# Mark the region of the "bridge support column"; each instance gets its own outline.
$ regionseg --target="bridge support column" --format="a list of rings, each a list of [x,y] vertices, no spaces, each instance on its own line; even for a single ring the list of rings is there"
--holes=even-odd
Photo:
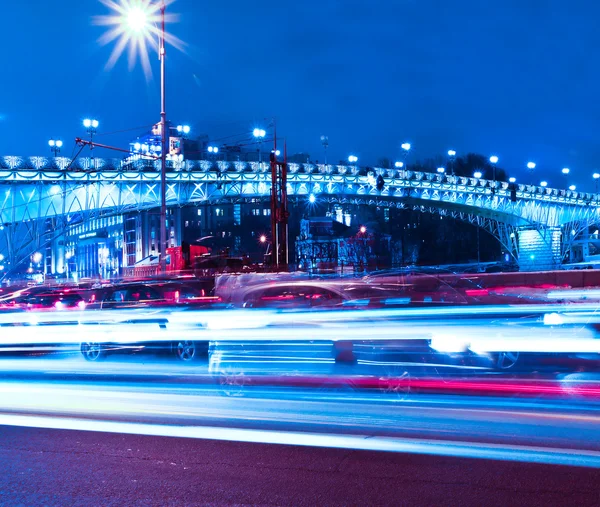
[[[540,271],[557,269],[561,263],[561,232],[560,228],[522,228],[518,230],[518,262],[520,271]]]

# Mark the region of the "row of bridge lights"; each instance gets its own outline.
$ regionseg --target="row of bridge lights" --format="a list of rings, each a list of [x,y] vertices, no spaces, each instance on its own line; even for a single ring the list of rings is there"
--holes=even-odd
[[[87,118],[83,120],[83,125],[92,140],[94,135],[97,131],[99,124],[98,120]],[[48,142],[49,146],[55,157],[59,154],[63,145],[63,141],[59,139],[55,139],[51,138]],[[261,145],[266,135],[265,129],[255,128],[253,131],[253,135]],[[495,173],[496,165],[499,160],[499,156],[493,155],[488,159],[492,165],[493,171],[492,179],[495,181],[496,177]],[[179,125],[175,128],[179,134],[186,135],[190,133],[191,129],[189,125]],[[401,148],[405,153],[405,158],[411,148],[411,144],[407,142],[401,144]],[[208,153],[216,155],[219,153],[219,147],[211,145],[207,149]],[[592,176],[596,184],[596,193],[598,193],[598,186],[600,178],[600,173],[594,172]],[[352,154],[347,157],[350,164],[357,164],[358,157]],[[446,153],[452,162],[456,156],[457,152],[451,149]],[[526,164],[527,169],[531,172],[536,168],[536,164],[531,161]],[[404,168],[405,164],[403,161],[396,161],[393,166],[398,169]],[[328,144],[328,140],[327,136],[321,136],[321,141],[326,150]],[[482,171],[475,171],[473,177],[478,179],[483,177]],[[570,173],[570,169],[565,167],[561,169],[562,174],[566,176]],[[446,171],[445,167],[438,167],[437,172],[443,175]],[[544,187],[548,187],[548,182],[544,180],[540,182],[540,186]],[[511,176],[508,183],[516,183],[516,178]],[[570,185],[568,190],[575,191],[576,185]],[[259,163],[261,156],[259,146]],[[278,149],[276,155],[279,157],[280,153]]]
[[[90,136],[90,140],[93,140],[93,136],[97,131],[100,122],[96,119],[89,118],[85,118],[82,123],[87,132]],[[48,142],[50,149],[56,158],[61,150],[63,146],[63,142],[61,139],[57,139],[51,138]]]

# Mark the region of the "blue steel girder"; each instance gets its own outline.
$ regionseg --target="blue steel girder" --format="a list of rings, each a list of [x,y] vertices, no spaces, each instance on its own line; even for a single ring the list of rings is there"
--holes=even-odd
[[[526,224],[554,227],[573,222],[595,223],[598,218],[598,199],[594,195],[518,184],[516,191],[516,202],[511,202],[509,184],[480,179],[456,177],[407,171],[394,171],[391,177],[385,169],[383,191],[377,191],[372,176],[355,173],[342,173],[345,166],[338,167],[338,173],[316,172],[301,172],[291,164],[288,179],[288,194],[295,195],[336,196],[340,199],[370,199],[416,200],[443,208],[454,209],[459,206],[513,225]],[[140,210],[158,206],[160,198],[160,173],[154,170],[145,172],[118,170],[59,171],[58,170],[0,170],[0,220],[4,224],[103,209],[112,213],[120,213],[133,209]],[[215,201],[248,197],[268,197],[270,190],[270,177],[265,163],[259,171],[258,164],[220,162],[220,167],[204,160],[206,170],[177,171],[167,172],[167,202],[171,205],[183,205],[194,202]],[[95,159],[98,165],[113,167],[107,163],[101,164]]]
[[[504,182],[401,170],[328,165],[288,164],[288,196],[302,199],[313,193],[318,199],[334,202],[384,206],[409,207],[423,211],[445,213],[452,217],[476,223],[489,231],[512,253],[516,253],[514,243],[506,238],[516,227],[527,226],[539,229],[562,227],[579,231],[598,221],[599,200],[597,195],[520,184],[515,186],[516,203],[511,201],[511,186]],[[42,157],[0,157],[0,252],[14,259],[38,248],[45,238],[59,236],[68,227],[90,217],[111,215],[160,206],[160,174],[156,161],[139,160],[125,165],[121,161],[83,158],[73,161],[64,157],[53,159]],[[268,164],[254,162],[170,161],[167,174],[167,202],[170,207],[196,203],[244,202],[256,198],[269,199],[271,178]],[[376,178],[380,174],[384,180],[383,191],[376,190]],[[572,241],[567,235],[563,234],[564,242]],[[53,220],[49,232],[47,219]]]

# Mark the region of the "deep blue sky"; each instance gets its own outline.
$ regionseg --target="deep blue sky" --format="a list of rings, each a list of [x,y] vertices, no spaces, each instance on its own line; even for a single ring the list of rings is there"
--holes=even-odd
[[[591,173],[600,167],[599,125],[600,121],[600,67],[595,59],[600,47],[600,32],[596,28],[600,5],[591,1],[521,0],[486,2],[479,0],[305,0],[298,2],[267,0],[178,0],[168,8],[181,15],[180,22],[168,28],[189,45],[185,53],[168,49],[168,115],[175,122],[189,122],[197,133],[207,133],[215,138],[251,130],[262,118],[277,116],[279,133],[287,137],[290,152],[305,151],[322,161],[321,134],[330,136],[329,161],[337,161],[354,152],[363,164],[373,165],[381,156],[396,158],[405,139],[414,145],[413,159],[422,159],[444,153],[449,149],[500,155],[500,165],[518,177],[529,158],[537,162],[536,176],[558,186],[563,182],[559,168],[570,166],[574,182],[592,189]],[[139,64],[130,72],[125,57],[109,72],[103,69],[113,47],[96,43],[104,28],[92,25],[92,16],[108,12],[98,0],[30,0],[4,5],[1,38],[5,57],[0,106],[0,153],[22,155],[48,154],[47,139],[54,135],[66,140],[65,155],[72,152],[74,136],[81,134],[80,121],[86,114],[99,118],[104,133],[150,124],[159,120],[158,60],[152,56],[154,80],[147,82]],[[140,131],[103,137],[102,141],[123,146]]]

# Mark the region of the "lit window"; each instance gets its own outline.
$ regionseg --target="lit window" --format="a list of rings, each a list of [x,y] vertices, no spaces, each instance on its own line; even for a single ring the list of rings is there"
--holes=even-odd
[[[219,208],[215,208],[215,215],[218,217],[222,217],[223,215],[223,209]]]
[[[263,216],[270,216],[271,214],[271,209],[263,209]]]
[[[197,210],[197,215],[200,216],[202,216],[202,210],[200,209]]]
[[[255,216],[260,216],[260,210],[259,208],[255,208],[253,209],[252,210],[252,215]]]
[[[185,223],[185,227],[189,227],[189,221],[186,220]]]

